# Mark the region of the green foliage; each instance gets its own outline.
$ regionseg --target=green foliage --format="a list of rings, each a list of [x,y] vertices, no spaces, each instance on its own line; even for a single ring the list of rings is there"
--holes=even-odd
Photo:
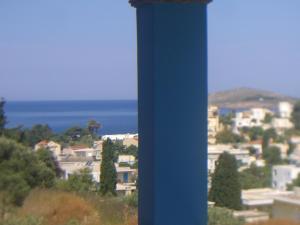
[[[101,124],[99,123],[95,120],[90,120],[88,123],[87,127],[89,131],[89,132],[93,137],[97,136],[98,133],[100,128],[101,128]]]
[[[133,208],[137,208],[138,206],[138,194],[139,193],[135,192],[132,194],[124,197],[124,202],[129,206]]]
[[[66,191],[70,191],[80,193],[85,193],[93,191],[95,191],[96,187],[96,185],[91,174],[91,171],[88,169],[83,169],[78,172],[71,175],[69,175],[68,180],[61,180],[57,181],[56,186],[57,189]]]
[[[243,137],[233,133],[232,131],[226,129],[223,131],[219,132],[216,136],[217,143],[221,143],[225,144],[232,143],[240,143],[245,141]]]
[[[19,127],[11,128],[6,128],[4,131],[4,136],[8,138],[9,139],[15,140],[17,142],[21,143],[25,142],[25,132],[22,126],[17,126]]]
[[[243,225],[244,223],[244,221],[240,219],[235,218],[232,213],[232,211],[225,208],[215,207],[211,208],[208,208],[208,221],[207,225]]]
[[[229,113],[225,115],[221,115],[220,117],[220,121],[225,127],[229,127],[233,125],[233,121],[234,115],[236,113],[232,112],[230,113]]]
[[[293,180],[292,184],[289,184],[288,186],[288,190],[293,190],[294,187],[300,187],[300,173],[297,178]]]
[[[247,134],[252,142],[253,141],[260,139],[263,136],[264,132],[262,128],[260,127],[256,127],[246,128],[247,127],[243,128],[243,133]]]
[[[130,147],[124,148],[123,148],[119,154],[130,155],[136,156],[135,157],[137,160],[138,156],[138,147],[137,147],[133,145],[128,146]]]
[[[231,209],[235,209],[237,210],[241,208],[241,186],[239,180],[239,176],[237,168],[237,162],[234,156],[230,155],[230,154],[226,152],[221,154],[217,162],[216,168],[214,173],[212,176],[212,183],[211,188],[209,194],[209,201],[215,202],[216,206],[222,207],[226,207]]]
[[[271,128],[271,129],[266,130],[263,135],[263,143],[262,145],[263,149],[267,148],[269,145],[270,140],[273,139],[271,140],[276,140],[278,136],[275,129]]]
[[[263,149],[263,157],[269,166],[270,165],[276,165],[282,163],[281,154],[280,149],[279,148],[275,146],[273,146]]]
[[[51,151],[47,149],[39,149],[36,153],[37,156],[40,161],[44,162],[47,167],[55,173],[57,177],[60,177],[62,175],[62,171],[60,167],[58,162]]]
[[[287,153],[289,155],[293,153],[296,147],[296,145],[290,142],[289,145],[289,147]]]
[[[271,182],[272,176],[271,167],[268,166],[264,167],[258,167],[253,164],[251,167],[239,173],[239,177],[242,189],[262,188],[270,187],[271,186]]]
[[[270,124],[271,123],[273,118],[272,114],[268,113],[265,115],[264,121],[262,121],[266,124]]]
[[[1,136],[3,132],[7,121],[6,122],[6,118],[4,110],[5,103],[6,103],[4,99],[2,98],[0,98],[0,134]]]
[[[44,162],[40,161],[34,153],[29,149],[19,144],[14,141],[4,138],[0,138],[0,191],[8,192],[11,202],[17,205],[21,205],[24,199],[28,193],[30,189],[38,186],[43,187],[52,187],[54,183],[55,174],[46,166]]]
[[[26,216],[28,217],[15,217],[5,220],[2,222],[0,222],[0,225],[43,225],[43,219],[41,218],[30,216]]]
[[[32,147],[39,142],[43,140],[50,140],[53,135],[53,133],[51,129],[48,125],[37,124],[30,129],[25,130],[25,143],[30,146]]]
[[[115,195],[116,195],[116,186],[117,176],[116,169],[114,163],[115,158],[114,151],[114,146],[113,142],[109,139],[103,143],[102,161],[101,165],[100,186],[100,191],[102,195],[110,194]]]
[[[292,114],[292,121],[294,125],[296,130],[300,130],[300,101],[298,101],[294,106],[294,108]]]

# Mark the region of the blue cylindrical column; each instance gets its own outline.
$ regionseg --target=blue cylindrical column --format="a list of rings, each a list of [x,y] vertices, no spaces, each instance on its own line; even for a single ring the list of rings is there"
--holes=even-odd
[[[139,225],[206,225],[207,215],[207,41],[206,0],[188,0],[182,1],[176,0],[165,2],[157,0],[133,0],[137,10],[138,50],[138,76],[139,146]]]

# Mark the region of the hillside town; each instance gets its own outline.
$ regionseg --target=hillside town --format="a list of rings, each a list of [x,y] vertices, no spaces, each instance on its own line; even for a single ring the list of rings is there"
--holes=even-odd
[[[254,177],[252,185],[242,184],[241,200],[244,210],[233,213],[237,217],[241,217],[249,222],[265,220],[271,217],[280,219],[283,215],[288,218],[299,220],[300,190],[292,185],[300,176],[300,135],[296,132],[292,117],[293,111],[293,105],[288,102],[279,102],[277,109],[255,108],[222,114],[218,106],[210,105],[208,109],[208,159],[207,163],[208,169],[208,189],[211,189],[212,181],[220,156],[226,152],[236,159],[239,173],[246,179],[253,169],[262,170],[269,168],[269,173],[264,173],[261,179],[267,181],[263,184],[257,184],[259,177]],[[138,134],[113,134],[102,136],[100,140],[95,140],[91,146],[83,145],[62,146],[58,143],[50,140],[43,140],[35,145],[34,150],[47,149],[51,151],[57,160],[63,172],[62,178],[67,180],[69,176],[87,168],[96,183],[100,183],[100,171],[102,160],[103,143],[108,140],[125,148],[133,148],[138,152]],[[138,160],[136,151],[135,155],[129,154],[118,154],[115,163],[115,167],[117,174],[117,181],[116,190],[119,195],[130,195],[137,190],[137,166]],[[209,204],[212,208],[215,203],[210,201]]]
[[[252,108],[241,110],[225,110],[215,105],[208,105],[208,127],[207,131],[208,143],[207,153],[208,189],[208,208],[218,210],[220,208],[228,210],[233,218],[250,223],[269,220],[271,218],[285,218],[300,221],[300,127],[298,119],[300,109],[299,104],[294,105],[288,102],[279,102],[277,108]],[[110,148],[112,166],[115,172],[108,175],[112,180],[115,196],[137,196],[138,188],[138,154],[139,138],[138,134],[114,134],[99,136],[100,124],[95,121],[90,121],[86,129],[74,127],[59,135],[50,134],[47,126],[38,125],[30,130],[14,129],[5,129],[3,133],[5,137],[16,140],[27,146],[31,146],[31,151],[38,155],[45,151],[50,152],[60,171],[57,176],[59,180],[67,182],[88,182],[83,190],[95,192],[101,191],[103,165],[109,162],[105,152]],[[57,181],[54,187],[59,189],[77,192],[82,183],[75,183],[75,187],[65,187],[67,183],[61,183]],[[238,200],[235,204],[231,204],[229,199],[219,199],[217,188],[221,188],[221,193],[230,196],[235,195]],[[225,174],[230,166],[234,164],[233,171]],[[225,186],[231,187],[226,194]],[[90,177],[91,181],[87,180],[86,174]],[[222,176],[227,178],[221,181]]]

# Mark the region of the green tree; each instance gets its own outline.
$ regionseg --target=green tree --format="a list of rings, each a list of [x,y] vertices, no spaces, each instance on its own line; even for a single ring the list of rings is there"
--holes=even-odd
[[[68,180],[59,180],[56,185],[57,188],[66,191],[70,191],[80,193],[87,193],[93,191],[95,191],[96,187],[96,185],[91,174],[91,173],[90,169],[86,168],[68,176]]]
[[[233,119],[235,115],[235,112],[231,112],[225,115],[221,115],[220,118],[220,124],[221,122],[224,126],[224,127],[228,128],[232,126],[233,124]]]
[[[3,98],[0,98],[0,135],[2,135],[6,124],[6,118],[4,108],[6,102],[5,101]]]
[[[19,205],[22,204],[23,199],[25,198],[31,188],[39,187],[52,187],[54,184],[55,175],[52,170],[48,169],[44,162],[40,161],[33,152],[32,150],[25,147],[19,144],[14,141],[4,138],[0,138],[0,192],[4,192],[8,193],[12,203]]]
[[[239,177],[237,165],[237,162],[234,156],[233,156],[227,152],[221,154],[217,162],[216,168],[214,173],[212,176],[212,181],[211,188],[209,192],[209,201],[215,202],[216,206],[222,207],[226,207],[228,208],[237,210],[241,208],[241,186],[239,181]]]
[[[260,139],[263,135],[264,132],[262,128],[260,127],[253,127],[249,129],[248,134],[250,138],[251,141],[254,141]]]
[[[270,140],[276,140],[278,136],[275,129],[271,128],[271,129],[266,130],[263,135],[263,142],[262,146],[264,150],[266,148],[269,146]]]
[[[102,161],[101,165],[100,186],[100,191],[102,195],[110,194],[115,195],[116,195],[116,184],[117,178],[116,169],[114,163],[114,158],[115,158],[113,150],[114,150],[114,146],[113,142],[109,139],[103,143]]]
[[[256,165],[252,164],[249,168],[239,173],[239,177],[242,189],[246,189],[261,188],[270,187],[271,185],[271,181],[272,177],[271,168],[270,166],[262,167],[257,167]]]
[[[121,154],[127,155],[131,155],[135,156],[136,160],[138,157],[138,147],[137,147],[133,145],[128,146],[130,147],[126,147],[122,148],[120,152],[118,153]]]
[[[270,124],[271,123],[273,118],[272,114],[268,113],[265,115],[264,121],[262,121],[266,124]]]
[[[208,208],[208,221],[207,225],[243,225],[244,223],[245,222],[241,219],[236,218],[233,216],[233,212],[230,210],[225,208],[215,207],[211,207],[213,208]]]
[[[219,132],[216,136],[217,143],[221,143],[225,144],[232,143],[240,143],[245,141],[243,137],[239,135],[235,134],[231,131],[227,129],[226,129],[223,131]]]
[[[88,122],[88,126],[87,126],[89,131],[91,135],[95,137],[95,135],[96,137],[98,133],[100,128],[101,128],[101,124],[99,123],[95,120],[91,120]]]
[[[54,156],[52,152],[50,150],[46,149],[39,149],[36,153],[37,156],[39,160],[45,163],[45,165],[55,173],[57,177],[60,177],[62,175],[62,171],[57,160]]]
[[[269,165],[274,165],[282,163],[281,154],[280,149],[279,148],[275,146],[273,146],[263,149],[263,157],[266,161],[268,164]]]
[[[35,125],[30,129],[25,130],[25,140],[26,144],[32,147],[39,142],[43,140],[48,140],[53,136],[53,132],[49,126],[47,125],[46,125],[39,124]]]
[[[25,142],[25,132],[22,126],[17,126],[19,127],[11,128],[6,128],[4,131],[4,136],[9,139],[15,140],[16,142],[23,143]]]
[[[294,187],[300,187],[300,173],[297,178],[293,180],[294,181],[290,184],[288,184],[288,190],[293,190]]]
[[[296,130],[300,130],[300,101],[298,101],[294,106],[294,108],[292,114],[292,119],[291,119],[294,124]]]

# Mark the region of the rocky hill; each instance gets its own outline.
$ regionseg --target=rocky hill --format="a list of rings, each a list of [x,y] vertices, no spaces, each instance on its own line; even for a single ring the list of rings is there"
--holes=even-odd
[[[209,104],[213,104],[223,108],[238,109],[244,108],[259,107],[275,108],[280,101],[287,101],[293,103],[298,100],[295,98],[268,91],[261,90],[250,88],[239,88],[235,89],[209,94]]]

